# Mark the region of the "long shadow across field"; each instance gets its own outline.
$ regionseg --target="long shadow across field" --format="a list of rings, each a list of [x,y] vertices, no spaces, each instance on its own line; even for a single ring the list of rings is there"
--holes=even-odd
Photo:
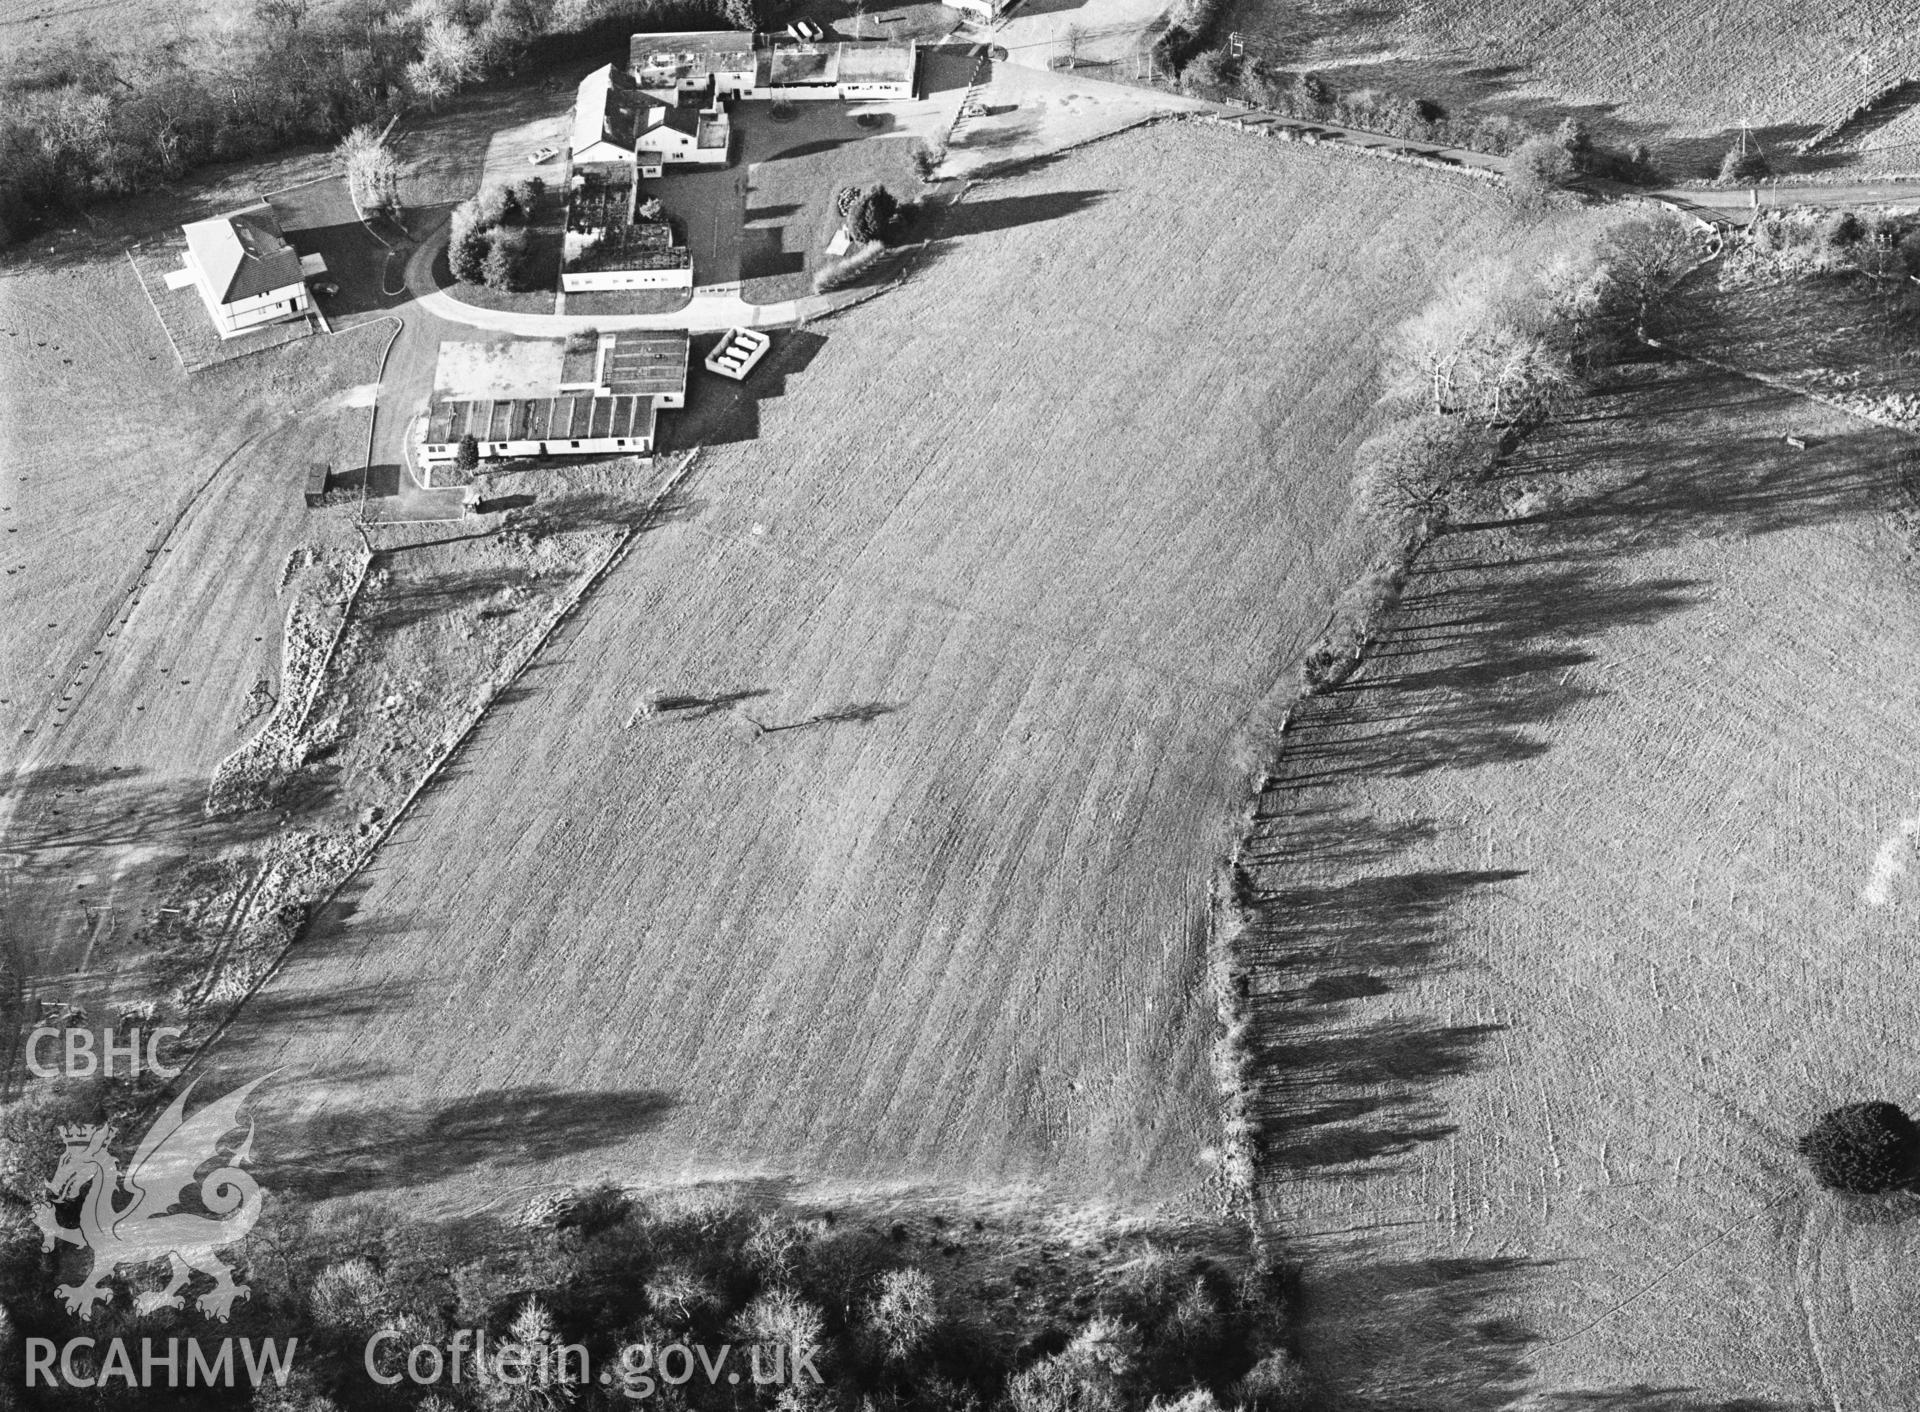
[[[1461,912],[1525,874],[1522,867],[1460,867],[1483,850],[1451,840],[1452,820],[1374,816],[1358,781],[1530,761],[1552,748],[1548,728],[1563,712],[1608,690],[1595,662],[1608,632],[1688,610],[1706,587],[1684,576],[1628,568],[1634,553],[1707,537],[1747,537],[1858,518],[1890,503],[1908,450],[1902,438],[1865,427],[1799,451],[1768,427],[1806,412],[1800,400],[1716,371],[1654,359],[1624,366],[1614,389],[1518,447],[1462,521],[1430,543],[1411,578],[1396,619],[1351,681],[1297,706],[1244,840],[1234,881],[1242,923],[1243,996],[1258,1086],[1250,1102],[1261,1188],[1279,1210],[1289,1209],[1288,1185],[1308,1179],[1350,1182],[1394,1172],[1466,1120],[1452,1102],[1453,1081],[1492,1061],[1501,1026],[1421,1013],[1420,988],[1458,963]],[[1525,1393],[1535,1332],[1513,1322],[1530,1270],[1520,1262],[1381,1260],[1376,1227],[1427,1224],[1430,1213],[1419,1199],[1365,1227],[1289,1233],[1303,1250],[1321,1250],[1306,1297],[1329,1372],[1357,1382],[1346,1407],[1476,1409],[1516,1406]],[[1764,1401],[1700,1403],[1679,1389],[1636,1387],[1563,1397],[1554,1408],[1785,1412]]]
[[[270,1168],[275,1190],[328,1198],[431,1183],[487,1164],[507,1168],[551,1162],[629,1140],[635,1134],[655,1125],[673,1105],[673,1099],[652,1091],[578,1093],[538,1086],[482,1092],[439,1105],[328,1112],[300,1129],[301,1151],[283,1156]]]
[[[91,1002],[65,980],[35,980],[72,971],[80,962],[74,948],[84,945],[93,969],[107,969],[112,955],[135,945],[147,918],[128,914],[112,900],[114,892],[145,880],[164,893],[170,877],[191,866],[258,843],[270,835],[277,821],[271,814],[207,817],[205,780],[155,777],[140,769],[88,764],[66,764],[18,773],[4,783],[10,817],[0,846],[6,854],[7,923],[0,933],[0,1040],[5,1046],[0,1092],[12,1092],[25,1075],[22,1043],[27,1029],[47,1017],[41,1000],[66,1006]],[[93,1015],[93,1024],[108,1022],[110,1015]]]

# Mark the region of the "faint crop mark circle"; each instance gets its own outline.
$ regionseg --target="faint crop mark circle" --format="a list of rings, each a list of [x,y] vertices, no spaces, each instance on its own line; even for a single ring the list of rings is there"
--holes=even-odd
[[[796,107],[790,103],[776,102],[769,111],[769,118],[776,123],[789,123],[795,120],[798,115]]]

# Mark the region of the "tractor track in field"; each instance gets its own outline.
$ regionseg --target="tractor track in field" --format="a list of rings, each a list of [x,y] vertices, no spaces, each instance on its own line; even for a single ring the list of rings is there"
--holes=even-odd
[[[24,753],[7,778],[8,794],[12,794],[21,775],[33,767],[29,757],[40,754],[41,729],[49,724],[49,717],[63,714],[59,704],[65,696],[73,696],[66,714],[78,712],[99,673],[92,670],[95,658],[104,657],[109,650],[104,644],[128,627],[143,592],[152,586],[152,577],[160,557],[171,550],[173,542],[190,517],[205,502],[206,494],[234,461],[278,428],[269,427],[255,432],[230,450],[195,488],[189,491],[163,527],[149,539],[142,563],[104,609],[97,613],[90,631],[68,659],[68,665],[23,734],[34,734],[33,749]],[[65,723],[52,720],[55,727]]]

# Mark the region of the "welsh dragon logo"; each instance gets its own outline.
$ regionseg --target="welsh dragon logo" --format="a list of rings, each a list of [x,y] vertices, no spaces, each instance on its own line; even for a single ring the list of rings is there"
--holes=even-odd
[[[214,1278],[215,1286],[194,1301],[202,1312],[225,1322],[235,1301],[249,1294],[216,1252],[241,1240],[255,1224],[262,1210],[262,1190],[244,1167],[251,1158],[253,1127],[249,1120],[245,1139],[223,1156],[219,1144],[241,1126],[238,1111],[265,1075],[186,1116],[185,1105],[194,1085],[189,1084],[144,1135],[124,1176],[109,1148],[115,1132],[111,1126],[62,1127],[63,1156],[33,1209],[44,1253],[62,1241],[91,1251],[91,1268],[83,1283],[58,1285],[55,1291],[71,1313],[90,1320],[97,1304],[111,1303],[113,1295],[104,1282],[122,1270],[167,1258],[172,1274],[164,1288],[138,1293],[134,1303],[140,1313],[185,1306],[181,1291],[196,1271]],[[85,1192],[77,1227],[59,1224],[53,1204]],[[200,1203],[212,1216],[176,1209],[188,1188],[197,1184]],[[223,1162],[203,1178],[195,1175],[212,1160]],[[120,1205],[122,1186],[130,1199]]]

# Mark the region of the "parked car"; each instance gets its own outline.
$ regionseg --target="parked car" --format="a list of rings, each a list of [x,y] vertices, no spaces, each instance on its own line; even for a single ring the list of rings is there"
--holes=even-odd
[[[331,280],[323,280],[313,283],[311,288],[314,295],[323,298],[331,298],[338,295],[340,287],[337,283]]]
[[[807,42],[816,42],[824,38],[825,32],[822,27],[810,21],[798,20],[788,26],[788,33],[795,39]]]
[[[554,144],[545,144],[533,151],[529,156],[530,164],[539,165],[548,161],[558,153],[558,146]]]

